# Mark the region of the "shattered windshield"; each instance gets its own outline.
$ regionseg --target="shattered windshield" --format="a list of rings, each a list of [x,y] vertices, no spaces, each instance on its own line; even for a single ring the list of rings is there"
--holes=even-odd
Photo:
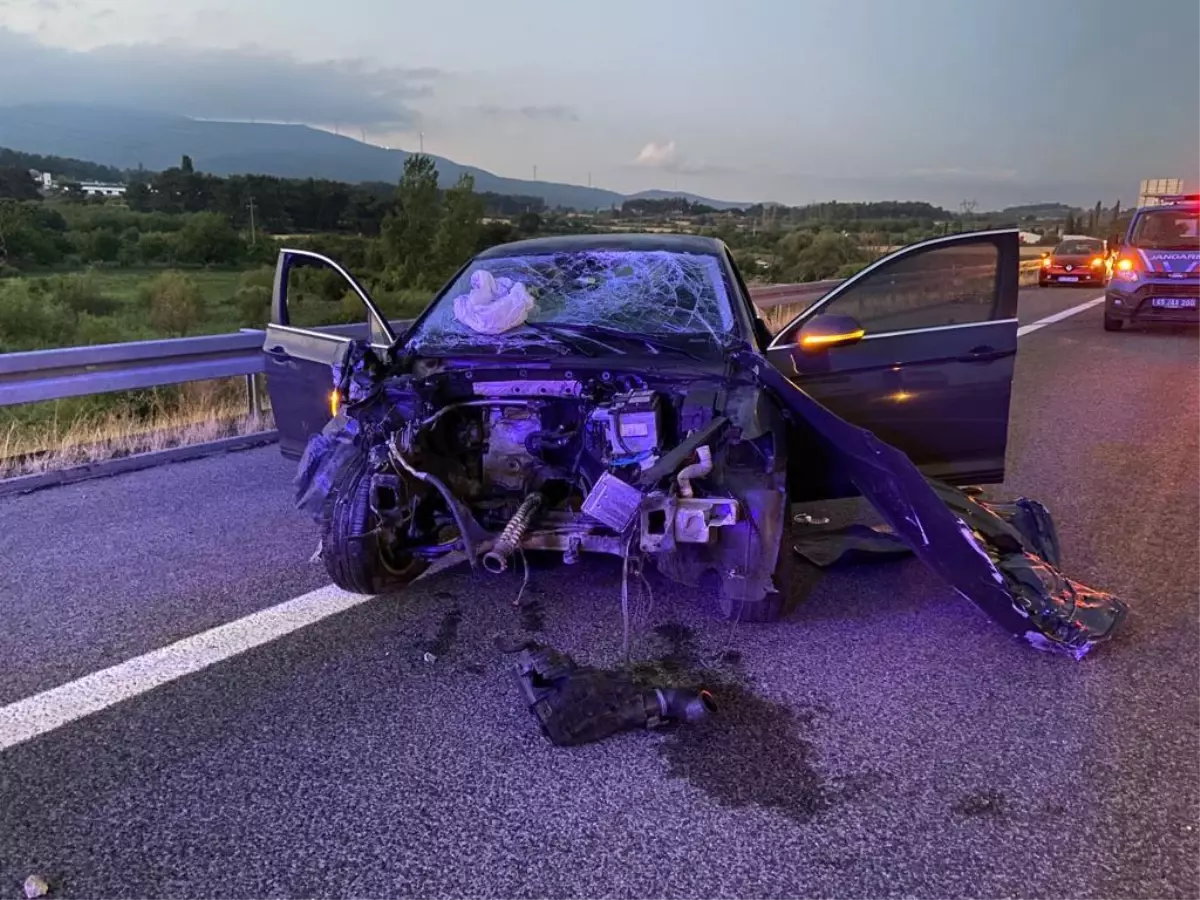
[[[469,266],[442,296],[407,341],[408,350],[428,356],[452,352],[579,352],[595,355],[606,352],[677,352],[705,356],[718,356],[734,337],[734,316],[720,260],[716,255],[663,251],[611,251],[589,250],[479,259]]]

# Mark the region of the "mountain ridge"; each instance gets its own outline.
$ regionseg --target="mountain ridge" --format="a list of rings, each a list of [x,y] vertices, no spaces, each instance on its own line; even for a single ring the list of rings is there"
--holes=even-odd
[[[0,146],[31,153],[81,159],[126,170],[161,170],[177,165],[184,154],[190,156],[196,169],[216,175],[258,174],[292,178],[322,178],[353,183],[398,181],[410,151],[381,147],[300,124],[233,122],[137,111],[122,108],[61,104],[0,105]],[[540,197],[549,205],[589,210],[618,206],[629,199],[679,196],[723,210],[743,205],[675,191],[650,190],[628,195],[610,190],[566,183],[511,178],[428,153],[434,159],[442,186],[449,186],[463,174],[473,175],[477,191]]]

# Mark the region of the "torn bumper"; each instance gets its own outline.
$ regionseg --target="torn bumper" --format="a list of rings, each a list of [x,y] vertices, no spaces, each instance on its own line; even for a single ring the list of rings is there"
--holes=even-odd
[[[1007,630],[1036,647],[1065,653],[1081,659],[1095,644],[1109,639],[1128,613],[1127,604],[1112,595],[1086,587],[1058,573],[1058,539],[1048,512],[1038,503],[1024,499],[1008,505],[981,502],[954,488],[929,481],[902,452],[832,413],[801,390],[759,354],[745,350],[738,359],[766,388],[771,389],[790,413],[827,445],[831,458],[922,561]]]

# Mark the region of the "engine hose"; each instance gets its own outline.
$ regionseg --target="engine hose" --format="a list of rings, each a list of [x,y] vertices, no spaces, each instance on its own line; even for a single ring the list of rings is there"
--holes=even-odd
[[[692,479],[699,478],[710,473],[713,467],[709,445],[702,445],[696,448],[696,454],[699,460],[698,462],[685,467],[678,473],[677,478],[681,497],[689,498],[693,496]]]
[[[508,561],[520,545],[522,540],[543,500],[541,493],[534,492],[527,496],[495,542],[491,550],[486,553],[483,558],[484,567],[489,571],[496,574],[502,573],[507,569]]]
[[[661,716],[668,719],[691,723],[700,721],[708,717],[716,711],[717,707],[712,694],[706,690],[695,691],[678,688],[660,688],[655,691]]]
[[[473,569],[476,565],[476,539],[484,532],[469,511],[463,507],[441,480],[429,473],[416,469],[404,456],[397,444],[398,432],[392,434],[387,443],[391,459],[410,475],[418,480],[430,485],[441,495],[458,529],[469,564]]]

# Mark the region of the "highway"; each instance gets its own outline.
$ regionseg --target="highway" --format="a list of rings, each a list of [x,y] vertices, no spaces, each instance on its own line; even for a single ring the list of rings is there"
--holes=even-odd
[[[574,750],[550,746],[520,701],[497,640],[535,636],[592,663],[616,664],[621,637],[618,564],[604,559],[532,574],[538,614],[513,610],[520,577],[471,576],[464,565],[429,576],[401,595],[375,598],[0,751],[0,892],[14,896],[29,873],[46,876],[56,897],[393,896],[1196,897],[1200,891],[1200,638],[1196,603],[1200,590],[1200,385],[1196,330],[1104,333],[1098,306],[1031,328],[1098,295],[1095,289],[1024,289],[1005,496],[1025,494],[1047,502],[1060,528],[1067,575],[1125,597],[1133,611],[1120,636],[1079,663],[1019,644],[913,560],[821,573],[795,614],[778,625],[734,626],[710,618],[661,581],[635,627],[635,656],[717,673],[719,713],[709,724],[667,733],[632,733]],[[309,559],[317,541],[314,526],[291,508],[292,466],[272,446],[0,500],[0,708],[320,589],[329,581]],[[823,509],[840,520],[855,515],[854,502]]]

